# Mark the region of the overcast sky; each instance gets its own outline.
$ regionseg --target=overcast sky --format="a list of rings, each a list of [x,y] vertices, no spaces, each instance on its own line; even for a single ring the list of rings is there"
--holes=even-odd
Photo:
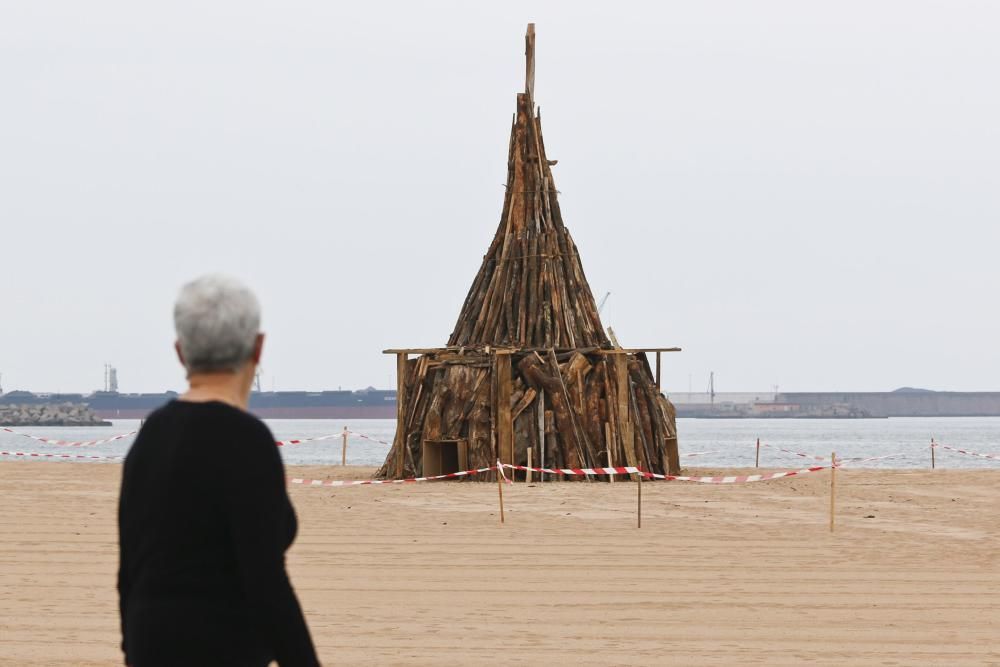
[[[393,363],[383,348],[444,345],[499,219],[514,94],[523,87],[523,36],[528,20],[538,23],[536,93],[563,210],[596,297],[612,292],[602,315],[625,346],[682,345],[665,366],[665,386],[673,391],[704,390],[713,370],[718,390],[889,390],[904,385],[957,390],[1000,390],[1000,129],[1000,3],[992,2],[523,2],[82,2],[0,2],[0,370],[4,390],[88,391],[101,387],[104,362],[118,366],[122,392],[180,389],[184,378],[172,352],[171,304],[182,281],[217,270],[243,278],[261,295],[268,341],[263,365],[265,389],[394,387]]]

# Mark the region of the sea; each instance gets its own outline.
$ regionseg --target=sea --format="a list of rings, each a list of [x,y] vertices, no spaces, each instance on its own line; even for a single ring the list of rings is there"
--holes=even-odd
[[[931,441],[976,453],[1000,456],[1000,417],[950,418],[822,419],[677,419],[682,466],[692,468],[754,467],[758,438],[761,442],[760,467],[794,469],[813,464],[811,457],[829,457],[834,451],[839,459],[860,459],[897,455],[891,458],[853,463],[857,467],[891,469],[918,469],[931,467]],[[280,447],[285,465],[340,465],[343,429],[348,428],[347,465],[374,466],[382,464],[396,431],[394,419],[265,420],[277,440],[324,438]],[[64,441],[83,441],[101,439],[140,428],[139,420],[114,420],[112,427],[26,427],[13,429],[16,433],[0,431],[0,451],[45,454],[62,454],[78,457],[124,457],[133,441],[133,436],[98,445],[70,447],[39,442],[24,435]],[[936,464],[937,468],[1000,469],[1000,459],[986,459],[937,447]],[[115,462],[114,458],[67,458],[49,457],[45,460],[85,463]],[[0,461],[26,458],[0,454]]]

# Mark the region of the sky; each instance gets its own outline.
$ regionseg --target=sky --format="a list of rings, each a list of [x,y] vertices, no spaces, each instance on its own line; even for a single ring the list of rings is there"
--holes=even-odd
[[[527,22],[537,23],[536,97],[566,221],[597,299],[611,292],[601,316],[625,346],[681,346],[663,362],[667,391],[704,390],[714,370],[717,391],[882,391],[908,385],[943,390],[1000,390],[1000,266],[1000,85],[1000,2],[891,1],[521,2],[169,2],[0,2],[0,367],[3,390],[86,392],[103,387],[103,364],[115,364],[124,393],[184,388],[184,375],[173,354],[172,305],[181,283],[206,272],[225,272],[245,280],[260,296],[267,340],[262,368],[264,389],[394,388],[394,362],[384,348],[444,346],[500,218],[511,115],[523,80],[523,38]]]

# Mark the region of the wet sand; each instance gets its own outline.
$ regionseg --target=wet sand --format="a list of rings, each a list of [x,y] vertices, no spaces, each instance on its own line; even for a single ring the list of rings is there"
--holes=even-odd
[[[454,482],[341,488],[289,487],[300,519],[300,536],[289,554],[289,568],[325,664],[433,665],[524,664],[623,665],[847,664],[856,665],[1000,665],[1000,469],[987,471],[838,471],[837,532],[828,531],[829,471],[748,485],[643,484],[643,529],[635,527],[635,484],[563,483],[530,486],[521,482],[505,489],[506,525],[498,525],[496,484]],[[37,461],[2,461],[0,475],[0,665],[120,665],[115,575],[117,564],[115,513],[121,466]],[[292,477],[365,478],[372,468],[289,468]]]

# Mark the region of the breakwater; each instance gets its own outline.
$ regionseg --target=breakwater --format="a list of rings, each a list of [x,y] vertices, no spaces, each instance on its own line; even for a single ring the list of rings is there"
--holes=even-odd
[[[104,421],[99,417],[85,404],[63,403],[53,404],[19,405],[0,405],[0,426],[110,426],[112,422]]]

